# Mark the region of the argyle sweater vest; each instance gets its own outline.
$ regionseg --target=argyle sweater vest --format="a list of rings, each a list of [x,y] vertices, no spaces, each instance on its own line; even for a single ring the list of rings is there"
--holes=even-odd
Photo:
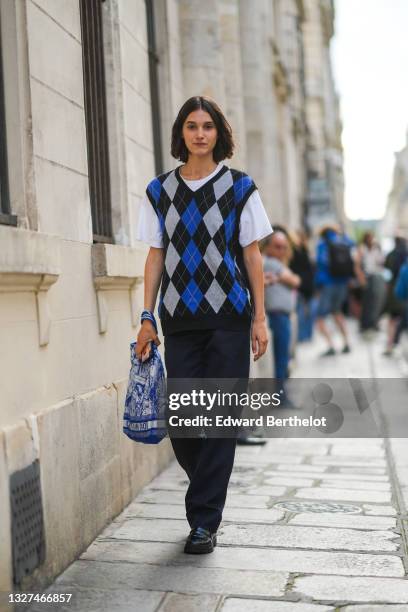
[[[148,185],[146,193],[158,217],[162,233],[165,256],[158,310],[164,335],[196,329],[215,329],[244,330],[250,327],[252,311],[247,275],[243,264],[242,249],[239,243],[239,227],[242,210],[249,197],[257,189],[253,180],[243,172],[223,166],[218,173],[197,190],[192,191],[179,175],[179,167],[155,178]]]

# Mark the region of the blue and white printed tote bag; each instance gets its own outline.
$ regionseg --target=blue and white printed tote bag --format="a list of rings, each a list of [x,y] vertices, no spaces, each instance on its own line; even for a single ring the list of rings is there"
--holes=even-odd
[[[164,369],[161,357],[156,345],[152,342],[150,358],[143,362],[136,357],[135,350],[136,342],[132,342],[130,346],[131,366],[124,410],[123,432],[132,440],[148,444],[158,444],[167,434],[165,411],[167,401]]]

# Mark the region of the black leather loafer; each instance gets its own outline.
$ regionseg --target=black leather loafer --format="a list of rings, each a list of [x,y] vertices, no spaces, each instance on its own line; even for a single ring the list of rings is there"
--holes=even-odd
[[[184,552],[190,554],[202,554],[211,553],[216,545],[217,541],[216,533],[211,533],[208,529],[201,527],[196,527],[191,530],[189,535],[185,543]]]
[[[241,438],[237,437],[237,445],[265,445],[267,442],[267,440],[262,438],[257,437],[253,437]]]

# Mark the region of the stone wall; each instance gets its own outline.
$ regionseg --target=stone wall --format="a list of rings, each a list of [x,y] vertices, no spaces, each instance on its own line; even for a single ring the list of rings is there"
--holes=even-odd
[[[17,3],[1,0],[2,38],[20,54],[17,59],[20,73],[16,73],[10,46],[3,55],[6,82],[13,83],[6,97],[6,115],[10,153],[12,209],[18,214],[19,228],[0,225],[0,447],[0,492],[4,502],[0,525],[0,591],[13,590],[9,501],[9,476],[39,459],[46,540],[46,562],[24,579],[23,588],[42,587],[62,571],[174,456],[168,439],[155,448],[133,443],[122,432],[124,397],[130,364],[129,345],[137,333],[138,317],[143,306],[143,265],[147,249],[134,239],[139,204],[146,184],[154,175],[154,161],[144,1],[123,0],[103,4],[104,17],[114,233],[115,245],[93,245],[89,191],[82,67],[82,49],[79,3],[68,0],[29,0]]]

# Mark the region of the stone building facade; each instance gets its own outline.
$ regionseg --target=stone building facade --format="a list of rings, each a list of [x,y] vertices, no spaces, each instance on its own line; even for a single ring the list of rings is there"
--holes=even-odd
[[[331,77],[328,50],[333,16],[323,0],[207,0],[19,0],[0,0],[1,64],[0,123],[0,498],[5,501],[0,521],[0,591],[12,590],[17,585],[42,587],[63,570],[129,502],[140,488],[170,461],[173,453],[168,439],[156,447],[144,447],[124,438],[121,421],[129,366],[129,343],[136,337],[143,300],[143,269],[147,248],[134,239],[139,205],[147,183],[155,174],[178,164],[169,154],[170,127],[181,104],[190,94],[210,94],[222,105],[233,126],[238,148],[230,163],[254,175],[271,220],[297,228],[306,221],[305,203],[316,206],[310,177],[321,180],[341,211],[341,155],[337,104]],[[16,542],[23,518],[15,509],[22,483],[27,483],[27,502],[37,509],[27,527],[38,553]]]
[[[307,152],[307,180],[305,213],[306,222],[311,229],[327,222],[339,222],[346,226],[343,197],[344,193],[343,162],[343,154],[341,140],[341,123],[339,109],[339,102],[334,83],[330,51],[330,42],[334,34],[334,7],[333,0],[323,0],[319,2],[312,0],[304,0],[305,19],[303,25],[305,108],[305,117],[308,135]]]
[[[385,215],[381,223],[381,235],[389,239],[396,235],[397,233],[408,238],[408,132],[407,130],[405,147],[395,154],[395,162],[391,189],[388,197],[388,201]]]

